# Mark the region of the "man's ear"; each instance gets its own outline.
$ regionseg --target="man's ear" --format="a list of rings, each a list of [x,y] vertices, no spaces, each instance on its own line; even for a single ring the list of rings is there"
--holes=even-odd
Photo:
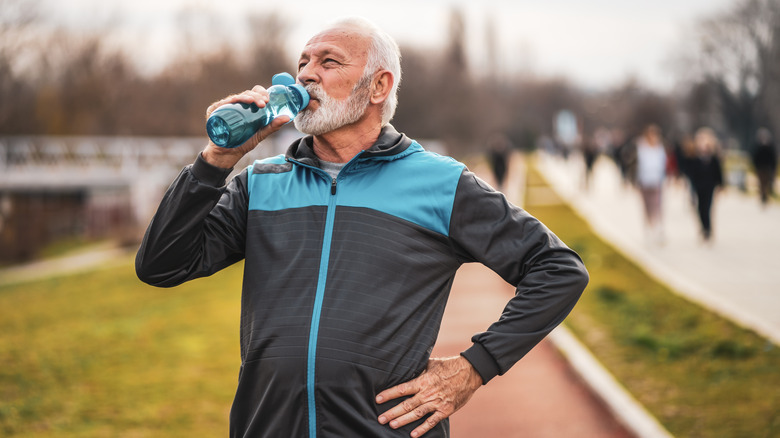
[[[381,70],[375,74],[372,84],[372,92],[370,102],[373,104],[380,104],[387,99],[392,89],[394,82],[394,78],[391,72],[386,70]]]

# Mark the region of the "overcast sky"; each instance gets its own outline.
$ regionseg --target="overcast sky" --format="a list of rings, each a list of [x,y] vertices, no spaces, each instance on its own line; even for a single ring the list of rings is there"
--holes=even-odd
[[[402,44],[424,47],[441,46],[448,34],[450,10],[455,6],[465,13],[469,55],[475,64],[485,65],[485,26],[490,22],[495,31],[499,54],[498,68],[504,71],[523,69],[539,75],[562,75],[581,86],[597,88],[611,87],[632,75],[648,86],[667,89],[673,85],[674,74],[669,69],[668,61],[678,48],[685,44],[686,30],[694,26],[697,20],[729,8],[737,0],[656,0],[652,1],[610,0],[495,0],[487,2],[460,0],[397,0],[380,2],[365,0],[300,0],[288,2],[270,2],[258,0],[225,0],[220,2],[200,0],[39,0],[46,2],[48,11],[59,20],[87,25],[112,19],[116,25],[111,31],[115,39],[131,41],[154,63],[169,55],[176,28],[171,25],[176,12],[186,5],[227,18],[237,17],[249,10],[256,12],[276,10],[292,24],[289,50],[297,52],[311,35],[323,24],[346,15],[360,15],[370,19],[386,30]]]

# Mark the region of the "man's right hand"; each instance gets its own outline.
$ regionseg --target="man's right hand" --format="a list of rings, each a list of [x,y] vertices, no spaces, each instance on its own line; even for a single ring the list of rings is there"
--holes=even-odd
[[[225,148],[217,146],[210,139],[208,144],[202,153],[203,158],[210,164],[214,166],[226,169],[233,168],[240,160],[245,155],[251,151],[263,140],[273,133],[277,131],[290,120],[287,116],[276,117],[269,125],[264,127],[257,132],[248,140],[240,146],[235,148]],[[241,102],[246,103],[253,103],[262,108],[268,103],[269,95],[267,91],[264,87],[257,85],[251,90],[247,90],[239,94],[232,95],[225,98],[212,104],[207,108],[206,117],[208,119],[212,112],[222,105]]]

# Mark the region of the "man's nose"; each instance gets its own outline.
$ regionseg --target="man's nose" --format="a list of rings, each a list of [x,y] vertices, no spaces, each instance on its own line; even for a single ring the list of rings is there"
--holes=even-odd
[[[312,83],[316,83],[317,79],[317,75],[311,62],[302,67],[299,71],[297,77],[297,81],[303,85],[311,84]]]

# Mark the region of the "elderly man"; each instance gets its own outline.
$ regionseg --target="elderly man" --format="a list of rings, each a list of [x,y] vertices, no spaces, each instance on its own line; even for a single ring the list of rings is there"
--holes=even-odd
[[[420,144],[389,126],[396,104],[396,93],[401,75],[398,48],[391,38],[361,18],[340,22],[311,38],[300,55],[297,79],[311,94],[311,103],[295,120],[296,128],[309,135],[292,144],[285,155],[255,162],[226,185],[225,180],[239,159],[290,119],[279,118],[238,149],[222,149],[210,143],[171,185],[148,229],[136,259],[137,276],[147,283],[167,287],[210,274],[245,258],[240,332],[241,364],[237,391],[230,415],[231,437],[350,437],[449,436],[447,418],[462,406],[480,386],[506,371],[567,316],[589,280],[580,258],[538,221],[515,206],[456,161],[425,151]],[[472,338],[473,345],[456,358],[430,359],[456,269],[465,262],[482,262],[518,288],[497,322]],[[263,107],[269,99],[265,89],[258,86],[213,104],[207,113],[228,102],[253,102]]]

